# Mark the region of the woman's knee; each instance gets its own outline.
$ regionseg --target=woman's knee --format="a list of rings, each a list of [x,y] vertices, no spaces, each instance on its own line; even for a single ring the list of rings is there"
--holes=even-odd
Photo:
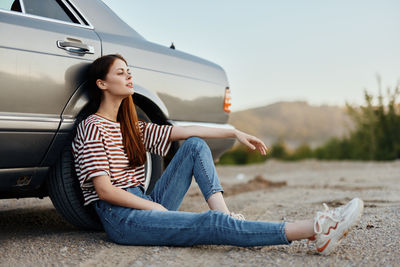
[[[204,149],[209,149],[208,145],[207,144],[202,138],[196,137],[189,137],[188,140],[187,138],[183,144],[183,146],[188,146],[193,148],[197,150]]]

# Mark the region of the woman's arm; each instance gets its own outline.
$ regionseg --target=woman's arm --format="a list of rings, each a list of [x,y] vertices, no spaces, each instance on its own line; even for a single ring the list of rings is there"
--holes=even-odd
[[[166,211],[167,209],[160,204],[144,199],[122,189],[115,186],[111,184],[110,177],[106,175],[102,175],[93,178],[93,183],[96,191],[100,199],[113,204],[125,207],[146,210],[159,210]]]
[[[182,140],[186,139],[190,137],[195,136],[202,138],[236,138],[240,142],[253,150],[256,149],[260,151],[262,155],[266,155],[268,149],[264,143],[259,139],[251,135],[245,133],[236,129],[225,129],[208,127],[196,126],[173,126],[170,139],[171,141]]]

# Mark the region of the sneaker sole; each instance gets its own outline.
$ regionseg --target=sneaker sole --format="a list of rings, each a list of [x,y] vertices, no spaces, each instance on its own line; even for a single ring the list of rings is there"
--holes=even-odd
[[[329,255],[332,251],[336,250],[335,249],[347,235],[359,222],[363,213],[364,205],[363,201],[357,197],[356,201],[358,202],[358,210],[357,215],[352,221],[350,225],[344,229],[342,234],[337,235],[337,236],[331,239],[330,244],[333,244],[325,248],[326,249],[320,253],[323,255]]]

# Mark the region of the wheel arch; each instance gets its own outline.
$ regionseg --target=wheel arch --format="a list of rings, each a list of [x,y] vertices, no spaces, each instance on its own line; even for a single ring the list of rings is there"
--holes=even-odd
[[[137,87],[135,93],[133,96],[134,103],[143,110],[144,113],[154,122],[160,124],[164,124],[168,123],[169,114],[168,110],[165,105],[159,97],[150,91],[140,87]]]

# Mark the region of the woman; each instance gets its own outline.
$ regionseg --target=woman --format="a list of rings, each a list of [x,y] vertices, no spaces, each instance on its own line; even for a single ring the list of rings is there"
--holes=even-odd
[[[222,195],[223,191],[218,179],[209,148],[201,138],[235,138],[252,149],[256,149],[265,156],[267,149],[266,145],[257,138],[237,130],[232,130],[192,126],[183,127],[155,124],[138,121],[131,95],[134,93],[132,76],[124,58],[119,55],[108,55],[97,59],[91,65],[89,71],[89,81],[91,89],[91,99],[98,111],[81,122],[77,129],[77,133],[72,145],[76,170],[85,199],[85,205],[93,204],[110,239],[117,243],[135,245],[162,245],[189,246],[199,244],[224,244],[242,246],[250,246],[288,244],[294,240],[307,239],[314,240],[318,251],[328,255],[353,226],[358,222],[363,210],[363,201],[355,198],[346,205],[330,211],[325,204],[325,211],[317,213],[315,219],[286,223],[246,221],[240,214],[231,213],[226,205]],[[144,191],[144,165],[147,151],[164,156],[168,152],[171,141],[186,140],[175,155],[150,194],[146,195]],[[190,185],[193,175],[210,209],[208,212],[196,213],[177,211]]]

